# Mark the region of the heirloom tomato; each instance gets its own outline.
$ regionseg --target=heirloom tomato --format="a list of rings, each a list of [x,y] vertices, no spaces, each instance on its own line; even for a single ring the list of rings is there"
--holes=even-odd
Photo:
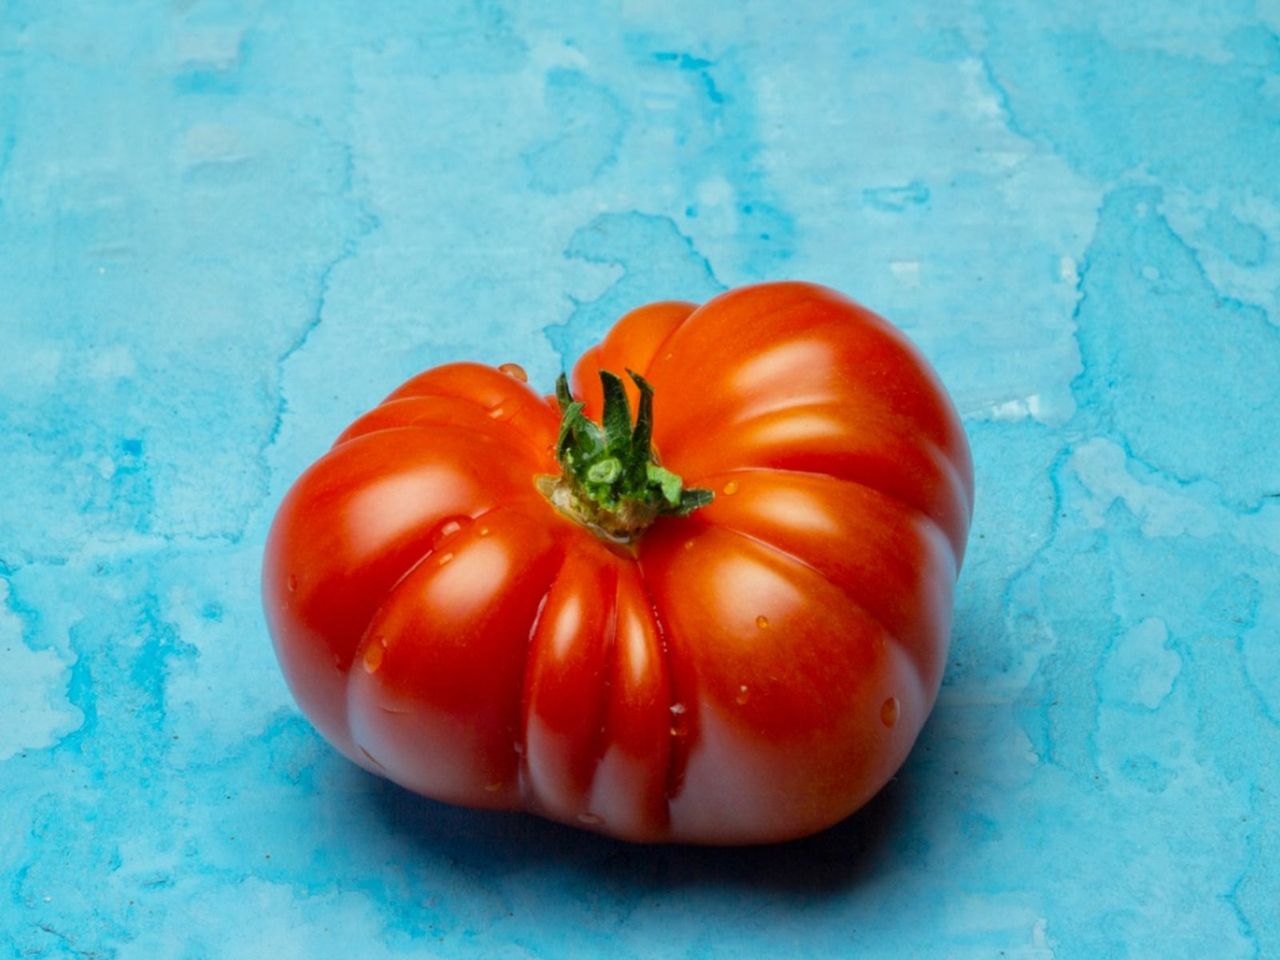
[[[803,283],[772,283],[732,290],[703,304],[660,302],[627,313],[580,361],[552,398],[533,391],[519,367],[455,362],[416,375],[348,428],[288,492],[270,530],[262,582],[268,623],[286,678],[302,710],[329,741],[358,765],[430,798],[478,808],[521,809],[628,840],[732,844],[780,841],[818,831],[848,816],[880,789],[904,761],[935,700],[944,666],[955,584],[972,514],[973,482],[969,449],[959,419],[940,382],[914,347],[891,324],[831,290]]]

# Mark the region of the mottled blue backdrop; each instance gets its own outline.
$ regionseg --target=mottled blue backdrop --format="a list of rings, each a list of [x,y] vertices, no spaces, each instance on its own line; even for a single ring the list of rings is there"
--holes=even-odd
[[[958,3],[422,2],[0,0],[0,954],[17,958],[317,958],[809,958],[1280,958],[1280,6],[1276,2]],[[359,772],[322,743],[294,709],[270,652],[256,587],[264,531],[285,488],[349,421],[418,369],[452,358],[521,362],[542,386],[625,309],[652,298],[701,298],[743,282],[786,276],[846,290],[908,330],[951,387],[975,447],[979,505],[940,704],[905,770],[872,807],[822,837],[771,850],[634,849],[526,817],[467,814],[419,800]]]

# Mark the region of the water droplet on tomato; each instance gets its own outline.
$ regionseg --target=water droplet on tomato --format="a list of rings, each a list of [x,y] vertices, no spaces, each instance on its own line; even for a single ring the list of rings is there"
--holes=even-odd
[[[593,826],[603,824],[604,820],[601,816],[590,812],[585,812],[578,814],[577,819],[581,824]]]
[[[485,537],[489,536],[491,531],[488,527],[481,527],[478,532],[480,537]]]
[[[430,538],[432,550],[439,550],[444,543],[471,523],[471,518],[464,516],[449,516],[440,521],[432,531]]]
[[[890,697],[883,702],[880,711],[880,717],[883,724],[887,727],[892,728],[896,723],[899,717],[900,709],[899,700],[895,697]]]
[[[514,741],[512,746],[516,755],[521,756],[525,754],[525,748],[524,744],[518,741]]]
[[[502,420],[507,416],[506,411],[502,404],[498,404],[488,410],[488,416],[496,420]]]
[[[686,708],[684,704],[678,702],[671,705],[670,710],[672,717],[672,722],[670,728],[670,734],[674,737],[684,737],[687,733],[687,729]]]
[[[498,368],[499,371],[523,383],[528,382],[528,377],[526,372],[520,365],[513,363],[503,363]]]
[[[443,566],[451,562],[455,555],[451,552],[447,552],[439,555],[438,562],[439,566]]]
[[[376,673],[383,661],[386,651],[385,639],[378,635],[366,646],[362,660],[364,668],[370,674]]]
[[[765,629],[769,627],[769,619],[764,615],[760,615],[755,618],[756,626],[760,629]]]
[[[296,591],[298,584],[298,578],[296,574],[289,574],[287,582],[288,591],[292,593]]]
[[[725,495],[733,495],[738,491],[739,487],[738,482],[734,480],[730,480],[723,486],[722,490]]]

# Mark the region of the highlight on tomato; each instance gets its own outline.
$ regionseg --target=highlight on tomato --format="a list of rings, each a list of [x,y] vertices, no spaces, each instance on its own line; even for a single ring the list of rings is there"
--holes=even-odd
[[[299,706],[324,737],[356,764],[430,798],[477,808],[519,809],[630,841],[741,844],[781,841],[819,831],[850,815],[876,793],[903,763],[934,703],[945,662],[955,586],[974,504],[968,443],[953,404],[920,353],[888,322],[830,289],[789,281],[735,289],[705,303],[657,302],[626,314],[547,397],[536,392],[516,365],[446,364],[413,377],[352,424],[288,492],[271,526],[263,573],[264,604],[276,653]]]

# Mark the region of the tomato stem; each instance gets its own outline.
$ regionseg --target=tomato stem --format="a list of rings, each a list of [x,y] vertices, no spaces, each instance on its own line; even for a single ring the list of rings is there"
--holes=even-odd
[[[653,388],[641,375],[627,371],[640,393],[640,402],[634,426],[624,383],[616,374],[601,370],[600,375],[604,397],[604,407],[600,425],[585,417],[583,402],[574,400],[563,372],[556,383],[556,396],[563,416],[555,451],[563,472],[560,477],[538,477],[537,487],[558,510],[603,538],[615,542],[632,543],[660,516],[685,516],[713,500],[711,490],[684,487],[682,478],[659,464],[652,448],[653,410]]]

